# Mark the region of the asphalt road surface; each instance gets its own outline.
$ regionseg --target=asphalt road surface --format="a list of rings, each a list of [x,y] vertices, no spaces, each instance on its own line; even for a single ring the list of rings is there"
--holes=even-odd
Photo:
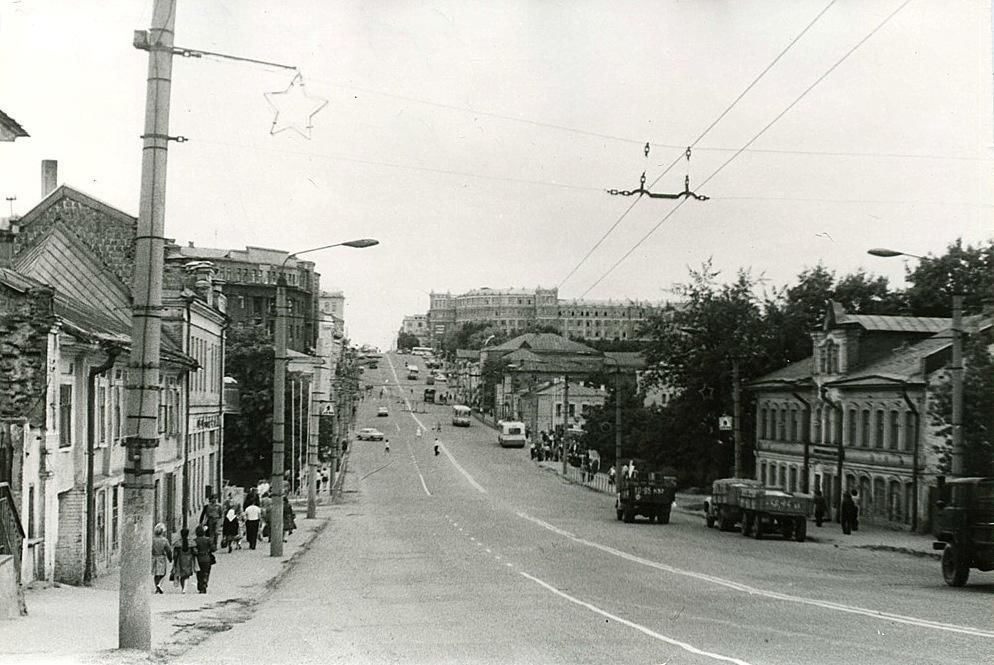
[[[702,518],[675,512],[669,525],[617,522],[611,497],[566,483],[529,460],[528,450],[498,448],[494,431],[475,421],[469,429],[450,426],[449,407],[427,405],[425,414],[405,412],[406,400],[421,396],[425,381],[407,381],[402,367],[413,358],[393,356],[362,376],[376,387],[360,407],[359,426],[376,426],[390,438],[390,453],[381,442],[353,442],[343,502],[336,506],[329,526],[282,584],[248,621],[214,637],[181,657],[182,662],[277,663],[643,663],[647,664],[958,663],[974,665],[993,661],[992,576],[978,573],[963,590],[945,587],[935,561],[896,553],[863,551],[769,538],[759,541],[704,528]],[[441,455],[434,456],[435,423],[441,423]],[[389,417],[375,417],[378,406],[388,406]],[[379,399],[379,385],[389,384],[388,395]]]

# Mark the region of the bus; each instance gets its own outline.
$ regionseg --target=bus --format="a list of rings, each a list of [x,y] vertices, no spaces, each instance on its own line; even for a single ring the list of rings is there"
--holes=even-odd
[[[416,356],[428,356],[432,354],[432,347],[414,347],[411,349],[411,353]]]
[[[414,365],[407,365],[407,378],[410,380],[417,380],[419,376],[419,368]]]
[[[469,427],[471,424],[471,410],[468,406],[460,405],[455,405],[452,409],[452,425],[455,426]]]

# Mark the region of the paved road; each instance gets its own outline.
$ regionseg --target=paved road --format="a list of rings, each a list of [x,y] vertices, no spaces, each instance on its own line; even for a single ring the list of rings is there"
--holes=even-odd
[[[359,407],[363,425],[379,426],[390,438],[390,453],[378,442],[357,442],[353,446],[344,502],[336,508],[332,522],[294,571],[251,620],[202,644],[182,659],[187,662],[488,663],[895,663],[991,663],[993,638],[991,577],[982,575],[964,590],[944,586],[934,561],[885,552],[865,552],[776,539],[757,541],[704,528],[701,520],[675,512],[670,525],[616,522],[611,498],[564,482],[528,460],[528,451],[498,448],[493,431],[477,423],[465,430],[448,425],[448,408],[429,405],[427,414],[404,413],[395,389],[381,401],[377,391]],[[416,438],[417,419],[427,428],[442,421],[442,455],[432,455],[433,431]],[[406,398],[425,387],[404,379],[403,361],[391,356]],[[369,381],[395,381],[389,363],[365,375]],[[373,417],[381,404],[391,408],[388,418]]]

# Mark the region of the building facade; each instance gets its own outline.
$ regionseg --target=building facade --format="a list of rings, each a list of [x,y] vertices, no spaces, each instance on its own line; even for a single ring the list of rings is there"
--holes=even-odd
[[[530,431],[536,433],[545,432],[552,433],[564,425],[570,429],[584,428],[587,411],[595,406],[603,406],[607,398],[607,391],[602,387],[593,387],[577,382],[569,381],[569,407],[565,407],[565,385],[560,377],[537,385],[523,394],[518,401],[518,412],[517,417],[528,425]]]
[[[460,294],[431,293],[429,312],[425,316],[431,344],[438,344],[445,335],[459,326],[469,323],[487,323],[506,334],[521,332],[530,327],[541,326],[554,328],[563,336],[588,340],[628,340],[639,339],[641,327],[648,317],[660,309],[659,305],[636,301],[563,300],[558,298],[558,288],[512,289],[493,289],[486,287]]]
[[[407,334],[413,335],[423,342],[428,342],[430,338],[429,331],[428,316],[424,314],[416,314],[404,316],[400,332]]]
[[[167,247],[167,258],[190,261],[197,260],[210,261],[216,269],[218,278],[224,281],[228,314],[233,325],[262,325],[272,333],[275,326],[275,304],[277,279],[281,269],[287,280],[288,329],[287,340],[288,348],[303,353],[313,353],[317,343],[320,289],[320,275],[315,271],[315,263],[290,257],[286,251],[248,246],[245,250],[200,248],[190,243],[186,246],[172,244]]]
[[[922,530],[928,524],[931,489],[941,469],[936,449],[941,442],[928,421],[936,386],[945,380],[951,353],[950,319],[934,318],[851,315],[835,303],[827,313],[823,329],[812,332],[814,355],[753,381],[748,387],[756,396],[756,477],[764,483],[791,491],[822,490],[834,511],[844,492],[856,491],[861,520],[899,528]],[[977,318],[972,323],[974,331],[990,326]]]

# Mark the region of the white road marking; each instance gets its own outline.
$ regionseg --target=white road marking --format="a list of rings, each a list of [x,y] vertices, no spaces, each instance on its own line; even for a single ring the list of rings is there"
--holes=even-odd
[[[520,511],[518,516],[583,545],[587,546],[635,563],[674,574],[689,577],[749,594],[784,601],[808,605],[845,613],[861,615],[877,619],[937,630],[987,638],[994,638],[994,631],[952,624],[865,608],[766,590],[723,578],[678,568],[647,559],[598,543],[584,539]]]
[[[617,616],[586,602],[560,591],[549,584],[523,571],[518,571],[522,576],[538,584],[547,590],[571,602],[616,622],[634,629],[658,640],[680,648],[690,653],[720,661],[742,665],[749,665],[748,661],[703,650],[681,641],[663,635],[643,626]]]
[[[440,444],[440,449],[446,456],[453,465],[467,480],[475,489],[481,493],[486,494],[487,492],[454,458],[444,445]],[[413,412],[413,408],[407,396],[402,393],[401,396],[412,418],[423,430],[428,431],[428,429]],[[386,358],[395,379],[399,383],[399,378],[388,354]]]

